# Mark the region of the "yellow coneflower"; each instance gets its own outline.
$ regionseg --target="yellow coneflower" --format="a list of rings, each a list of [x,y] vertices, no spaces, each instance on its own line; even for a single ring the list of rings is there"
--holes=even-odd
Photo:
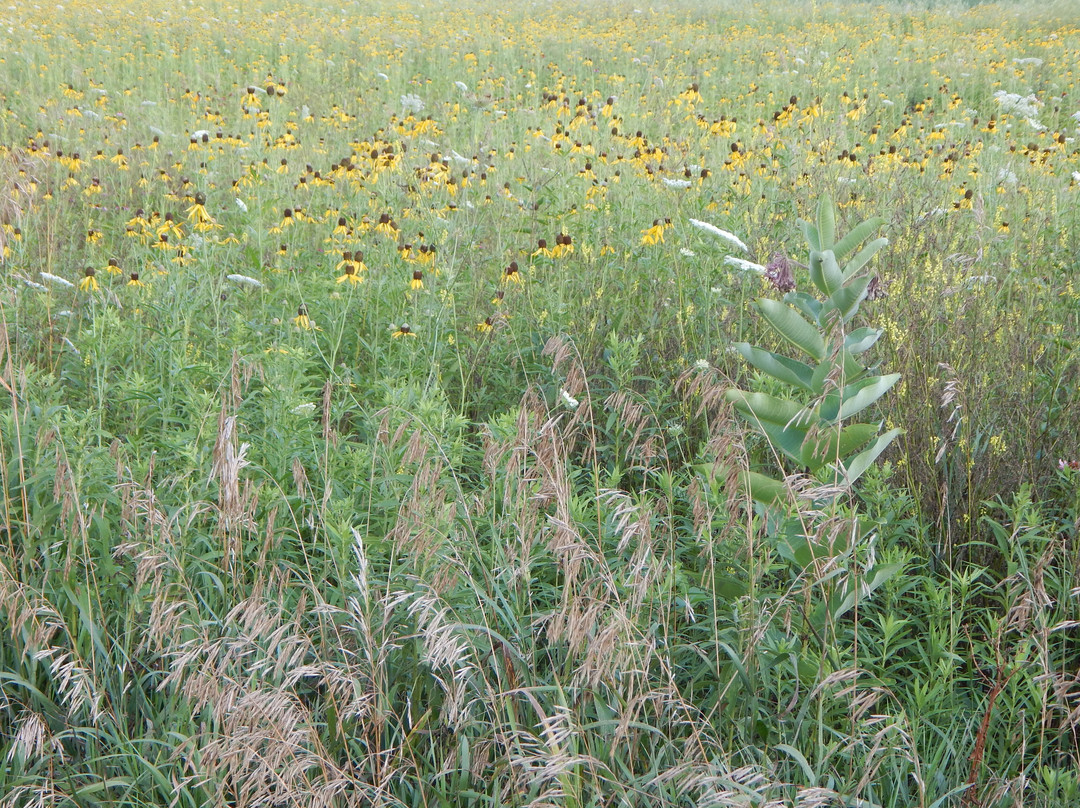
[[[411,337],[417,337],[416,333],[411,330],[410,326],[406,323],[402,323],[392,334],[392,338]]]
[[[516,283],[520,284],[522,281],[522,276],[516,261],[512,261],[505,269],[502,278],[502,283]]]
[[[205,206],[206,200],[205,194],[200,193],[195,193],[194,202],[187,210],[187,219],[194,223],[195,229],[209,229],[217,224],[207,211]]]
[[[540,256],[547,257],[554,257],[554,252],[548,248],[546,240],[541,237],[538,241],[538,248],[531,254],[534,258]]]
[[[111,274],[122,274],[122,269],[119,264],[118,260],[115,258],[109,258],[106,268],[106,271]]]
[[[165,214],[163,222],[158,226],[156,231],[159,236],[168,235],[172,235],[178,238],[183,238],[183,225],[175,220],[171,212]]]
[[[494,328],[493,323],[493,318],[489,316],[484,321],[477,324],[476,328],[478,332],[483,333],[491,332]]]
[[[436,247],[432,245],[421,245],[419,249],[419,254],[417,257],[418,262],[425,265],[433,265],[435,260],[436,252]]]
[[[303,330],[311,330],[312,326],[306,305],[301,304],[298,308],[298,314],[292,321],[295,326]]]
[[[574,253],[574,246],[572,241],[572,237],[566,234],[559,234],[556,238],[556,245],[552,252],[553,257],[560,258]]]
[[[399,254],[402,259],[406,261],[412,261],[412,244],[406,243],[402,244],[399,244],[397,248]]]
[[[503,304],[505,297],[505,291],[501,289],[496,291],[494,296],[491,301],[492,305],[499,306]]]
[[[140,280],[140,276],[138,272],[131,272],[130,275],[129,280],[126,285],[130,287],[147,287],[148,285],[144,282]]]
[[[346,217],[339,217],[336,226],[332,232],[332,236],[347,236],[349,232]]]
[[[384,213],[380,217],[378,222],[375,227],[375,232],[390,237],[396,237],[399,228],[389,215]]]
[[[412,278],[409,285],[412,290],[419,290],[424,288],[423,277],[423,272],[419,269],[413,270]]]
[[[649,246],[658,244],[664,242],[664,226],[660,219],[654,219],[652,226],[642,231],[642,237],[641,244]]]
[[[336,283],[340,284],[347,282],[351,285],[355,285],[363,282],[363,278],[358,272],[355,262],[350,261],[345,265],[343,274],[337,278]]]
[[[87,230],[86,239],[87,244],[95,244],[101,241],[103,237],[103,233],[100,231],[92,228]]]
[[[80,291],[98,291],[100,286],[96,278],[96,270],[91,267],[86,267],[84,271],[84,278],[79,282],[78,287]]]
[[[278,255],[283,257],[288,254],[288,246],[284,243],[280,243],[278,251]]]

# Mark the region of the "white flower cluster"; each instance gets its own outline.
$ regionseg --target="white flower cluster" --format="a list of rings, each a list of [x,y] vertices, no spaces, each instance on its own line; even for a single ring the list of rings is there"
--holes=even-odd
[[[425,104],[420,97],[413,93],[409,93],[401,96],[400,100],[404,113],[413,114],[420,112],[425,108]]]
[[[703,230],[725,241],[744,252],[750,252],[747,246],[742,240],[732,233],[724,230],[710,223],[691,218],[689,220],[690,224],[696,228]]]
[[[1033,118],[1037,116],[1041,103],[1033,93],[1023,97],[1016,93],[1010,93],[999,89],[993,96],[1003,112],[1016,114],[1024,117]]]

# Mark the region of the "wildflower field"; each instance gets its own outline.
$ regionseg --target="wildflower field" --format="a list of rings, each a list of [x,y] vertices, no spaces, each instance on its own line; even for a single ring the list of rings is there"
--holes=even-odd
[[[1080,761],[1080,17],[1074,4],[937,5],[534,2],[499,7],[473,2],[9,2],[0,21],[0,808],[20,806],[688,806],[916,808],[1077,805]]]

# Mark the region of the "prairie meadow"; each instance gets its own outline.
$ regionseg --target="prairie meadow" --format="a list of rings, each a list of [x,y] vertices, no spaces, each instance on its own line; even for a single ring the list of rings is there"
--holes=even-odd
[[[1080,19],[1073,4],[919,4],[527,2],[503,8],[476,2],[9,2],[0,17],[0,806],[566,806],[714,806],[898,808],[1069,806],[1080,802],[1080,393]]]

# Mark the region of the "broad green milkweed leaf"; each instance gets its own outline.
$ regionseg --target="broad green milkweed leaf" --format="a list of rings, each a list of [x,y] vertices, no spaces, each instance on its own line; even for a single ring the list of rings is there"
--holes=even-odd
[[[848,262],[843,271],[844,280],[847,281],[860,271],[871,259],[877,252],[889,243],[887,238],[881,237],[871,242],[858,253],[852,260]]]
[[[827,195],[823,195],[819,202],[817,217],[817,226],[820,242],[819,250],[829,250],[835,242],[835,209],[831,198]]]
[[[804,292],[790,292],[784,296],[783,300],[798,310],[812,323],[820,323],[820,318],[823,306],[822,302]]]
[[[753,423],[768,424],[785,428],[790,424],[798,426],[805,417],[805,408],[798,403],[759,392],[749,392],[736,388],[725,390],[724,398],[734,405],[737,411]]]
[[[819,362],[825,357],[825,343],[819,331],[792,308],[784,303],[767,298],[762,298],[757,301],[759,310],[774,329],[786,340]]]
[[[740,342],[733,345],[751,365],[781,381],[806,390],[811,390],[811,381],[813,374],[813,368],[802,362],[752,346],[748,343]]]
[[[812,250],[820,250],[821,246],[819,234],[817,229],[811,222],[799,218],[798,223],[803,232],[805,240]]]
[[[862,327],[851,332],[845,336],[844,343],[844,348],[852,354],[856,355],[864,352],[873,346],[884,332],[880,329],[876,329],[868,327]]]
[[[827,423],[831,423],[851,417],[874,403],[892,387],[900,378],[899,373],[886,376],[874,376],[859,380],[847,385],[838,391],[834,390],[827,394],[817,410],[817,416]]]
[[[807,427],[799,427],[794,422],[785,426],[780,426],[772,423],[762,422],[756,426],[765,434],[773,448],[778,450],[796,463],[802,463],[802,448],[807,439],[808,431]]]
[[[850,417],[870,406],[886,393],[901,378],[900,373],[871,378],[866,384],[860,382],[849,387],[858,386],[859,390],[849,397],[845,394],[837,419],[842,420]]]
[[[858,311],[861,302],[865,299],[868,286],[871,279],[867,277],[863,277],[850,282],[833,292],[826,306],[826,310],[836,310],[839,314],[842,322],[849,322]]]
[[[885,219],[876,216],[862,222],[856,226],[832,246],[833,251],[836,256],[838,262],[843,262],[847,255],[873,233],[886,223]]]
[[[843,485],[851,487],[870,467],[895,438],[903,431],[898,428],[894,428],[878,437],[872,444],[854,457],[842,467]]]
[[[844,277],[836,258],[832,250],[828,249],[821,252],[821,262],[822,278],[824,285],[823,293],[832,296],[842,288],[844,281]]]
[[[747,471],[743,478],[750,497],[755,501],[767,504],[774,504],[782,502],[787,492],[786,486],[782,482],[753,471]]]
[[[874,437],[878,431],[878,424],[856,423],[839,430],[832,429],[818,435],[817,440],[809,439],[804,442],[800,453],[802,462],[814,472],[830,463],[840,462],[852,452],[858,449]]]

